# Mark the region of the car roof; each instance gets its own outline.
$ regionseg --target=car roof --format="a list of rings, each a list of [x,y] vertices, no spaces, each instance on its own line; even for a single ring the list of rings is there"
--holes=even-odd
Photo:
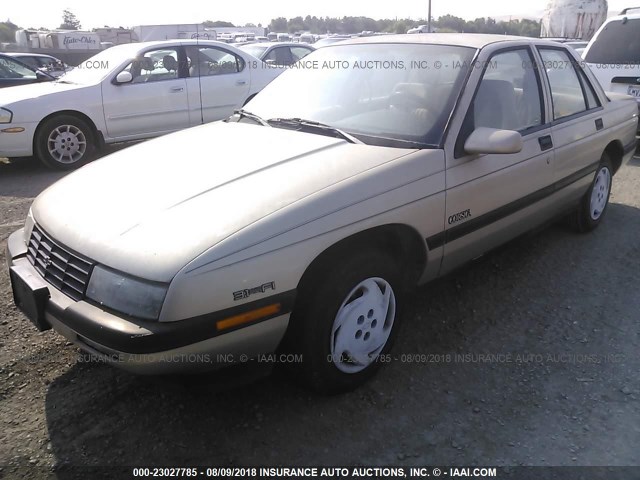
[[[339,43],[342,45],[350,44],[383,43],[430,44],[437,44],[478,48],[482,48],[488,45],[501,42],[543,43],[554,44],[558,43],[542,39],[536,38],[506,35],[484,34],[462,33],[426,33],[422,34],[405,34],[385,35],[369,37],[361,37],[349,39]]]
[[[50,55],[37,53],[23,52],[1,52],[4,54],[8,56],[15,57],[21,57],[25,56],[36,57],[48,58],[52,58],[56,58]]]
[[[624,9],[620,13],[614,16],[608,17],[607,21],[613,20],[617,20],[621,19],[625,17],[634,19],[639,18],[640,18],[640,7],[629,7]]]

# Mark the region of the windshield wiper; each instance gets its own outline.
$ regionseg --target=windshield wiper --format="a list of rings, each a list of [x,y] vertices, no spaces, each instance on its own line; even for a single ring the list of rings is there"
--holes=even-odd
[[[332,134],[331,136],[342,138],[350,143],[361,144],[363,143],[352,135],[344,131],[332,126],[315,121],[295,117],[293,118],[274,118],[267,120],[268,124],[272,126],[300,130],[304,130],[308,132],[317,131]]]
[[[240,118],[245,117],[250,119],[264,126],[270,126],[269,123],[259,116],[253,113],[243,109],[237,109],[239,110],[234,110],[234,114],[238,115]]]

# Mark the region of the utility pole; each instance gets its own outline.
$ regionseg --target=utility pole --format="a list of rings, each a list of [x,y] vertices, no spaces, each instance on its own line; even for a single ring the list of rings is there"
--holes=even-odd
[[[431,27],[431,0],[428,0],[428,25],[427,23],[428,28],[428,32],[430,33],[432,32]]]

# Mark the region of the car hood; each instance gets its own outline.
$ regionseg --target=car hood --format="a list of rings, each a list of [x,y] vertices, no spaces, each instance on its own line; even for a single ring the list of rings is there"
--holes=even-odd
[[[169,281],[185,265],[207,249],[269,215],[334,184],[413,151],[402,149],[351,144],[336,138],[248,124],[219,122],[185,130],[125,149],[86,166],[52,185],[36,199],[32,207],[34,219],[48,234],[63,245],[93,260],[124,272],[157,281]]]
[[[48,82],[35,83],[13,87],[3,88],[0,92],[0,107],[15,104],[19,102],[30,101],[40,101],[41,97],[62,92],[73,91],[87,87],[87,85],[73,84],[62,83],[58,81],[46,81]],[[38,108],[35,104],[33,108]]]

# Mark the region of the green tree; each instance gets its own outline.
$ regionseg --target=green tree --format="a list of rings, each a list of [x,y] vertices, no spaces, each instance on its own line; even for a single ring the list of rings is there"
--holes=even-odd
[[[14,24],[9,20],[5,22],[0,22],[0,42],[15,42],[15,32],[20,28]]]
[[[274,32],[287,32],[288,30],[288,22],[286,18],[282,17],[279,17],[275,19],[272,19],[268,27],[269,31]]]
[[[63,12],[63,19],[62,23],[58,28],[65,30],[77,30],[81,29],[81,24],[75,14],[68,9],[64,9]]]
[[[209,28],[236,27],[233,23],[225,21],[214,21],[208,20],[202,23],[205,28]]]

